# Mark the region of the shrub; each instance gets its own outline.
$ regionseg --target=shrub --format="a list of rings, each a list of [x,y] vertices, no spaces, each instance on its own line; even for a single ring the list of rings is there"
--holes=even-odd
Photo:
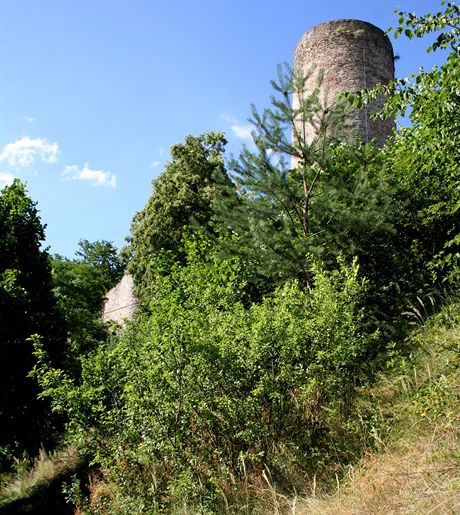
[[[69,438],[83,446],[103,469],[124,509],[163,509],[182,502],[215,508],[240,489],[241,482],[260,480],[265,468],[269,468],[275,481],[289,481],[278,459],[281,453],[290,456],[293,466],[307,471],[313,467],[319,447],[326,445],[328,430],[347,416],[356,386],[364,376],[362,364],[379,335],[368,330],[361,303],[366,286],[365,280],[358,278],[358,266],[341,264],[335,272],[324,272],[317,266],[314,271],[315,288],[303,291],[295,281],[289,282],[258,304],[248,305],[245,288],[247,271],[244,263],[236,260],[217,260],[210,242],[196,238],[185,243],[187,265],[172,264],[168,273],[158,274],[152,292],[149,315],[138,321],[117,340],[110,342],[82,362],[82,385],[77,387],[60,371],[49,368],[38,345],[37,352],[41,363],[36,372],[45,396],[51,396],[55,409],[66,412],[69,417]]]

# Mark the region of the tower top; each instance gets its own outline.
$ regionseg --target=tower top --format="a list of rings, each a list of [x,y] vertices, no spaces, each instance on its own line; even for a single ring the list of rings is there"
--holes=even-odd
[[[324,101],[333,103],[341,92],[353,92],[374,87],[377,84],[386,84],[394,78],[394,52],[388,36],[379,28],[369,22],[353,19],[339,19],[318,24],[305,32],[295,48],[294,70],[303,75],[311,75],[306,85],[307,91],[313,91],[318,85],[320,73],[324,74],[321,86]],[[395,123],[390,119],[383,122],[369,119],[369,115],[378,109],[382,103],[382,99],[378,103],[356,113],[350,121],[366,142],[375,137],[379,145],[383,145],[393,129]]]

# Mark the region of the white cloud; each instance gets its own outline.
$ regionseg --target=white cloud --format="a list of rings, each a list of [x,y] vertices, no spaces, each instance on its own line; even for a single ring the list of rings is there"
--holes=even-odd
[[[85,164],[83,169],[76,165],[66,166],[62,175],[72,180],[86,181],[92,184],[93,186],[116,187],[116,176],[108,171],[100,170],[94,170],[90,169],[88,164]]]
[[[37,159],[46,163],[56,163],[59,151],[59,147],[57,143],[50,143],[41,138],[32,139],[27,136],[25,136],[15,142],[6,144],[0,154],[0,161],[6,161],[11,167],[26,167],[33,163]]]
[[[21,118],[22,121],[27,123],[31,124],[35,122],[35,119],[33,117],[29,116],[25,116]]]
[[[12,174],[7,172],[0,172],[0,189],[1,189],[6,186],[8,186],[12,184],[15,178],[16,177]]]
[[[225,114],[222,118],[231,125],[230,127],[235,136],[240,139],[252,141],[252,134],[253,126],[250,124],[241,124],[234,118]]]
[[[158,160],[154,160],[156,161],[151,162],[149,166],[153,168],[157,168],[157,167],[161,166],[162,162],[163,161]]]
[[[251,131],[252,133],[253,128],[252,126],[248,124],[243,125],[233,124],[235,125],[231,125],[231,128],[236,137],[240,139],[245,139],[252,140],[252,136]]]

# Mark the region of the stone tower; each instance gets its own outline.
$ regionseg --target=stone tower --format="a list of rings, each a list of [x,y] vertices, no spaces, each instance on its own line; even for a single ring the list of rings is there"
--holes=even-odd
[[[349,19],[324,22],[307,31],[300,40],[295,50],[294,69],[297,73],[305,75],[312,70],[311,76],[307,82],[307,92],[312,91],[318,86],[318,77],[321,70],[325,74],[321,88],[324,104],[332,104],[340,92],[352,92],[371,87],[379,83],[385,84],[394,78],[394,54],[390,40],[381,29],[367,22]],[[391,118],[383,122],[371,120],[369,114],[378,108],[378,104],[356,112],[348,122],[358,130],[361,137],[366,141],[376,138],[378,145],[382,146],[394,127],[394,122]],[[314,128],[306,126],[307,139],[314,139]]]
[[[394,56],[391,43],[382,30],[367,22],[356,20],[337,20],[319,24],[305,33],[297,45],[295,52],[294,69],[304,75],[313,68],[313,73],[307,84],[307,93],[317,88],[319,71],[324,71],[323,100],[331,104],[340,92],[351,92],[371,87],[378,83],[384,84],[394,78]],[[103,321],[113,320],[123,325],[125,320],[132,319],[137,304],[133,294],[133,282],[131,276],[125,275],[118,285],[107,293],[107,300],[104,307]],[[383,145],[386,139],[392,132],[394,122],[390,119],[384,122],[369,120],[369,113],[378,106],[355,113],[350,121],[358,130],[362,138],[367,141],[375,137],[379,145]],[[306,126],[307,138],[314,138],[314,128]],[[296,165],[295,157],[292,166]]]

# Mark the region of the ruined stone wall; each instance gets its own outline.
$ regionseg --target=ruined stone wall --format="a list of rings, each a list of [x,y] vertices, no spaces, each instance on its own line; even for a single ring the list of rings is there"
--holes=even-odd
[[[321,88],[323,101],[327,104],[333,104],[339,92],[353,92],[365,88],[370,88],[379,83],[385,84],[394,78],[394,54],[390,40],[381,29],[367,22],[356,20],[335,20],[320,24],[307,31],[300,40],[295,50],[294,71],[306,75],[310,70],[314,71],[307,82],[307,91],[312,91],[317,87],[320,70],[324,72],[324,81]],[[374,106],[357,112],[350,121],[365,141],[376,138],[379,145],[383,145],[394,127],[394,122],[391,118],[384,122],[369,120],[369,114],[379,106]],[[307,140],[312,141],[315,136],[314,126],[306,124]]]
[[[113,321],[123,326],[127,320],[132,320],[137,304],[136,300],[133,294],[133,280],[131,275],[125,274],[118,284],[106,294],[106,300],[104,304],[102,318],[104,322],[108,322]]]

